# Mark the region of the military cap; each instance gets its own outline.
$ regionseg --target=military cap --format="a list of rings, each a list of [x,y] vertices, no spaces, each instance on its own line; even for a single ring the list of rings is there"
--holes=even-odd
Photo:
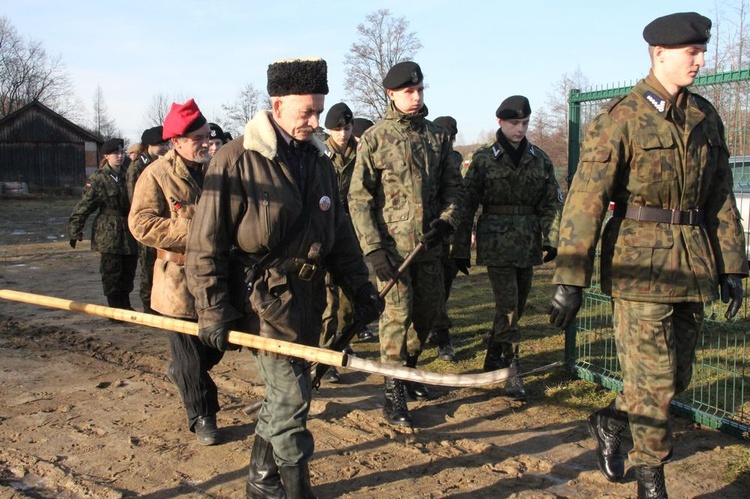
[[[104,142],[101,147],[101,154],[110,154],[115,153],[118,149],[122,149],[124,145],[123,139],[119,138],[111,138]]]
[[[287,59],[276,61],[269,65],[267,71],[267,91],[270,96],[275,97],[289,95],[328,94],[329,90],[327,80],[327,66],[326,61],[320,58],[309,58],[307,59]]]
[[[385,89],[395,90],[406,87],[416,85],[423,81],[423,75],[420,67],[417,63],[410,61],[404,61],[398,63],[391,67],[383,80],[383,85]]]
[[[644,28],[643,33],[643,38],[652,46],[668,46],[694,44],[707,44],[710,38],[710,31],[712,24],[711,20],[695,12],[685,12],[672,14],[655,19]]]
[[[162,138],[166,140],[176,137],[179,137],[196,130],[206,124],[207,120],[202,114],[195,101],[192,98],[183,104],[172,103],[171,108],[164,120]]]
[[[352,131],[353,136],[358,138],[368,129],[375,124],[370,120],[365,118],[354,118],[352,122],[353,126]]]
[[[343,127],[352,122],[353,118],[353,114],[350,108],[345,103],[341,102],[332,106],[328,112],[325,119],[325,128],[330,129]]]
[[[502,119],[526,119],[531,113],[530,103],[526,97],[519,95],[515,95],[504,99],[496,111],[496,117]]]
[[[162,138],[163,130],[163,126],[157,126],[144,130],[141,137],[141,142],[144,146],[155,145],[161,144],[166,141]]]
[[[221,140],[223,144],[226,142],[224,133],[221,127],[217,124],[213,123],[209,123],[209,130],[210,128],[209,136],[209,140]]]
[[[225,143],[230,141],[233,140],[233,137],[231,133],[229,132],[225,132],[224,135],[224,139]]]
[[[433,123],[445,129],[451,136],[455,136],[458,132],[456,120],[450,116],[443,116],[433,119]]]

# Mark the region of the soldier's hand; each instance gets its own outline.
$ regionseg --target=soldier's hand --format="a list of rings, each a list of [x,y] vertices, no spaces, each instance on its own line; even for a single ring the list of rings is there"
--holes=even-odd
[[[725,316],[726,319],[732,319],[738,312],[743,300],[743,293],[742,276],[734,274],[722,274],[719,278],[721,299],[725,303],[729,303]]]
[[[469,258],[454,258],[453,260],[454,264],[458,271],[459,271],[466,275],[469,275],[469,269],[471,266],[471,262]]]
[[[382,281],[388,281],[397,275],[397,264],[393,256],[384,248],[379,248],[367,254],[365,258],[374,271],[378,279]]]
[[[202,343],[207,346],[223,352],[227,350],[235,350],[239,349],[239,346],[233,345],[228,342],[228,337],[230,329],[230,323],[220,323],[212,326],[199,328],[199,338]]]
[[[582,304],[583,287],[570,285],[558,284],[555,287],[548,312],[550,316],[550,323],[562,329],[567,329],[575,318]]]
[[[77,240],[78,239],[70,239],[69,241],[70,247],[74,249],[76,248]]]
[[[447,221],[439,218],[434,220],[430,223],[431,230],[424,234],[422,240],[426,247],[430,248],[442,244],[443,240],[453,231],[452,225]]]
[[[551,261],[555,259],[557,255],[557,248],[549,246],[550,245],[545,245],[543,246],[542,247],[542,251],[545,252],[543,259],[543,262],[546,263]]]
[[[383,312],[385,305],[384,299],[380,297],[374,285],[368,281],[356,290],[354,302],[354,320],[363,324],[368,324],[377,319]]]

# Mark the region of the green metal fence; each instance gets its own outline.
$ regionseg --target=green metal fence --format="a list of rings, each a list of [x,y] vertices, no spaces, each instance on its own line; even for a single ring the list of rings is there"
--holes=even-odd
[[[698,343],[691,387],[673,401],[672,407],[675,412],[698,422],[744,439],[750,439],[750,348],[747,341],[750,330],[750,299],[746,299],[737,319],[728,322],[723,319],[724,306],[720,302],[707,305],[705,322]],[[622,389],[622,376],[616,353],[613,331],[611,299],[600,292],[597,265],[591,287],[586,292],[583,306],[576,324],[566,333],[566,366],[580,378],[593,381],[613,390]],[[742,214],[746,237],[750,241],[750,117],[750,70],[741,70],[698,77],[694,85],[696,91],[710,100],[716,106],[724,121],[733,170],[736,197]],[[632,86],[619,87],[585,92],[572,90],[569,99],[569,180],[573,176],[578,162],[581,144],[589,123],[608,100],[628,92]],[[745,279],[745,296],[749,298],[748,285],[749,279]]]

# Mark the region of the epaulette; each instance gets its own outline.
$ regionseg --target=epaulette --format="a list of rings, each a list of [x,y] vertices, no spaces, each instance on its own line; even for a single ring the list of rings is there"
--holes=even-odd
[[[600,109],[600,114],[610,114],[617,105],[629,95],[624,93],[623,95],[613,98],[602,106]]]

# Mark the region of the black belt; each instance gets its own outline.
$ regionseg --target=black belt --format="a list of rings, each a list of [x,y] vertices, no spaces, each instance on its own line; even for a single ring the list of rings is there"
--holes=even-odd
[[[502,215],[529,215],[536,214],[536,207],[527,205],[487,205],[483,207],[483,213]]]
[[[310,260],[298,258],[288,258],[286,259],[280,259],[272,266],[280,269],[288,273],[296,273],[301,280],[309,281],[314,277],[317,272],[322,270],[322,268],[314,262]]]
[[[700,225],[704,219],[704,212],[697,209],[689,210],[685,211],[633,205],[623,205],[617,204],[614,209],[613,216],[619,218],[625,218],[640,221],[666,223],[681,225]]]

